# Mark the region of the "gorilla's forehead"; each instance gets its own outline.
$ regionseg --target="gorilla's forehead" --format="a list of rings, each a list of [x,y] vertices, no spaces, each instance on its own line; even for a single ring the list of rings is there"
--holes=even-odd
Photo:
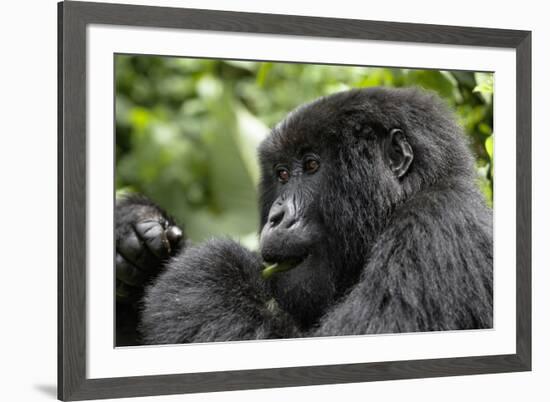
[[[260,147],[260,156],[263,160],[277,154],[294,154],[310,147],[313,152],[317,148],[321,150],[341,149],[351,137],[378,135],[383,135],[393,128],[400,128],[412,135],[412,130],[406,130],[411,127],[423,127],[422,133],[433,136],[440,135],[445,137],[437,142],[448,142],[450,146],[461,140],[454,132],[454,122],[446,105],[432,93],[413,88],[392,89],[376,87],[350,90],[330,95],[298,107],[273,129],[271,134]],[[424,142],[432,141],[425,138]],[[447,126],[446,130],[440,129]]]
[[[260,158],[265,159],[278,154],[294,154],[306,151],[317,151],[330,149],[331,146],[342,143],[356,131],[365,129],[370,120],[367,111],[369,93],[365,90],[352,90],[321,98],[315,101],[301,106],[289,113],[285,119],[275,126],[270,135],[260,146]]]
[[[298,156],[306,152],[313,152],[320,153],[321,150],[327,150],[327,144],[331,138],[338,135],[338,130],[334,130],[329,126],[334,123],[329,120],[315,118],[312,114],[301,115],[299,119],[294,119],[290,125],[286,120],[273,129],[271,133],[260,146],[260,158],[265,159]]]

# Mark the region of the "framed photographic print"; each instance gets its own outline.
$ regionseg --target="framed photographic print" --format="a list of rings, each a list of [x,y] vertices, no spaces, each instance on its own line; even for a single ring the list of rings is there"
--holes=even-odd
[[[59,207],[58,396],[62,401],[507,372],[531,370],[531,32],[524,31],[64,1],[59,4]]]

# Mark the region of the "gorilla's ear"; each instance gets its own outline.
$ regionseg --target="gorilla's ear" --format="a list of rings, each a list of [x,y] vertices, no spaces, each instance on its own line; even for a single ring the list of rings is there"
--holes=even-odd
[[[388,136],[384,148],[385,158],[391,170],[397,178],[401,178],[408,170],[413,159],[413,151],[402,130],[397,128],[391,130]]]

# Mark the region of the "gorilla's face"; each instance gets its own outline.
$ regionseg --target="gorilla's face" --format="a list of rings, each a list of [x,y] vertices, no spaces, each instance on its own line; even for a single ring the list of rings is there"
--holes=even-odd
[[[263,259],[267,262],[277,263],[286,270],[292,269],[305,262],[323,241],[326,231],[322,223],[322,218],[318,206],[319,192],[322,187],[323,161],[319,154],[309,151],[304,151],[296,155],[280,158],[278,163],[274,164],[272,173],[276,182],[276,198],[271,204],[266,221],[261,231],[261,251]]]
[[[327,242],[331,230],[325,224],[323,214],[320,207],[321,191],[329,191],[324,184],[325,171],[332,167],[325,155],[312,147],[294,150],[290,149],[283,150],[271,154],[270,169],[264,172],[263,183],[269,182],[270,195],[266,199],[266,213],[260,235],[260,246],[262,257],[266,263],[272,265],[263,274],[269,280],[277,298],[287,311],[300,315],[299,320],[308,326],[331,300],[334,293],[334,269],[328,257]]]
[[[368,256],[368,248],[381,226],[385,216],[400,193],[400,182],[412,162],[412,150],[403,131],[397,127],[383,127],[367,115],[365,100],[358,98],[354,92],[331,96],[299,108],[278,125],[260,147],[260,162],[262,167],[260,248],[263,259],[268,264],[269,282],[279,303],[306,326],[313,324],[335,300],[345,292],[350,284],[355,283]]]

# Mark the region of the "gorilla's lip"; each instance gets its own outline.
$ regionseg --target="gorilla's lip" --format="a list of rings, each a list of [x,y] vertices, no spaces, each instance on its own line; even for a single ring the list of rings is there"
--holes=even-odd
[[[264,264],[265,268],[262,271],[262,277],[265,279],[269,279],[273,275],[277,273],[284,272],[291,270],[295,268],[301,264],[307,257],[307,255],[300,258],[294,258],[277,262],[265,262]]]

